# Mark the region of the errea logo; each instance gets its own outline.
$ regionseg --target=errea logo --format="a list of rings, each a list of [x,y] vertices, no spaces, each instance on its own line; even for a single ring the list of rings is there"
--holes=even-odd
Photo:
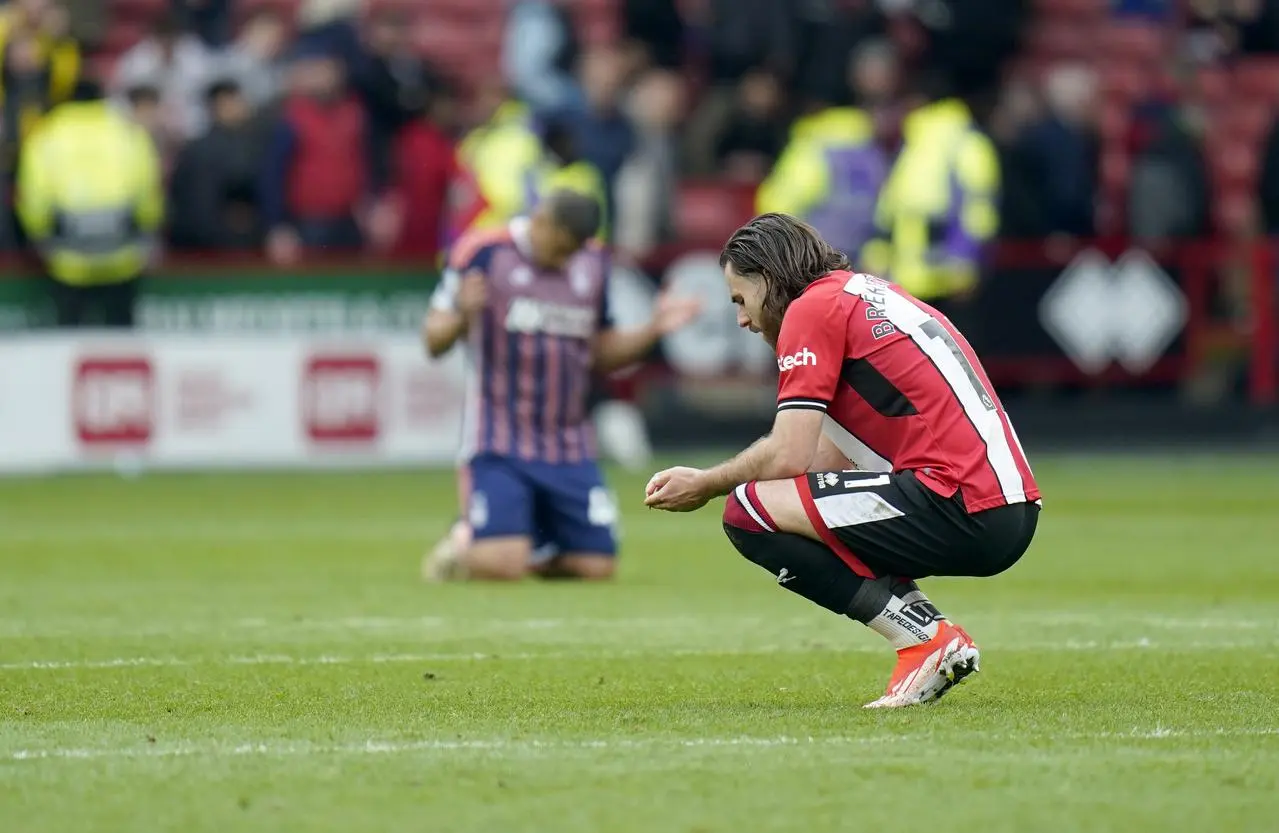
[[[817,358],[815,354],[805,347],[793,355],[783,356],[778,356],[777,360],[777,364],[779,372],[785,372],[801,366],[817,365]]]

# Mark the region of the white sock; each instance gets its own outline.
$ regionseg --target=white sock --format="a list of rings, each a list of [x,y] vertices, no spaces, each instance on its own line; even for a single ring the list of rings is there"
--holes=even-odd
[[[890,594],[882,611],[867,623],[868,627],[886,638],[895,650],[901,650],[929,642],[938,635],[939,624],[944,618],[921,591],[914,589],[900,597]]]

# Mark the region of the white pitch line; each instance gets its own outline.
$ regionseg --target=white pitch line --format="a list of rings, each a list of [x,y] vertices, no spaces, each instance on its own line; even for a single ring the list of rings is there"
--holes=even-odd
[[[425,547],[435,537],[444,533],[455,520],[453,516],[423,514],[419,516],[373,520],[347,521],[306,517],[291,519],[285,517],[255,521],[222,521],[205,517],[186,520],[142,521],[137,523],[89,522],[74,524],[42,523],[0,518],[0,544],[124,542],[158,539],[225,541],[242,543],[321,539],[357,541],[417,541]],[[676,517],[661,523],[644,523],[644,537],[684,537],[704,532],[707,537],[721,537],[720,526],[709,519],[694,522]]]
[[[205,516],[191,518],[143,519],[133,523],[114,521],[85,521],[74,524],[28,520],[0,515],[0,544],[128,542],[144,540],[194,540],[243,543],[322,539],[356,541],[418,541],[425,545],[432,537],[440,535],[456,520],[452,515],[427,514],[354,520],[302,516],[293,518],[283,515],[265,519],[227,521]],[[1161,513],[1132,513],[1117,517],[1099,517],[1089,514],[1052,515],[1052,522],[1061,526],[1078,525],[1094,529],[1099,525],[1129,527],[1137,524],[1157,523],[1164,527],[1197,526],[1222,519],[1213,513],[1180,513],[1174,517]],[[721,539],[720,523],[708,515],[690,516],[668,515],[656,516],[634,515],[627,522],[641,529],[645,538],[698,537]]]
[[[706,614],[702,616],[579,617],[510,619],[464,619],[444,617],[390,617],[362,616],[274,621],[259,617],[213,622],[153,622],[131,628],[109,620],[83,618],[46,621],[43,628],[33,628],[30,619],[0,619],[0,638],[65,637],[120,637],[225,635],[237,630],[285,633],[338,631],[345,633],[360,631],[377,632],[381,637],[396,631],[418,638],[429,631],[431,638],[460,638],[502,636],[525,637],[531,633],[573,632],[578,633],[624,632],[629,638],[643,632],[706,633],[710,631],[740,635],[759,628],[776,635],[780,629],[795,629],[797,639],[824,635],[813,616],[769,617]],[[1171,617],[1153,613],[1116,612],[1100,610],[1029,613],[1005,612],[979,613],[963,617],[973,629],[996,628],[1004,624],[1062,625],[1079,629],[1081,639],[1103,637],[1108,633],[1135,629],[1211,631],[1260,631],[1279,634],[1279,618]]]
[[[676,657],[798,655],[815,653],[844,654],[883,654],[886,649],[880,644],[854,643],[837,647],[816,647],[804,645],[772,645],[751,647],[651,648],[619,651],[597,650],[486,653],[482,652],[453,652],[299,656],[279,654],[240,655],[198,658],[160,657],[123,657],[94,660],[36,660],[0,663],[0,671],[42,671],[212,666],[333,666],[367,664],[398,664],[497,661],[602,661]],[[1144,638],[1128,641],[1084,641],[1034,642],[1001,644],[997,642],[986,645],[988,651],[1018,652],[1051,650],[1077,652],[1178,651],[1279,649],[1279,642],[1242,641],[1204,642],[1179,641],[1162,644]]]
[[[939,739],[934,735],[901,735],[806,737],[781,736],[771,737],[736,736],[693,738],[601,738],[577,740],[506,739],[470,740],[427,740],[413,741],[379,740],[333,744],[254,742],[236,744],[187,742],[131,747],[74,748],[54,747],[0,751],[0,761],[12,763],[47,760],[154,759],[185,757],[286,757],[392,755],[437,752],[487,752],[507,754],[582,751],[614,751],[653,748],[687,749],[706,748],[714,749],[843,746],[928,743]],[[1262,737],[1279,735],[1279,727],[1267,727],[1203,730],[1155,726],[1122,732],[1082,732],[1053,735],[1058,740],[1097,740],[1152,741],[1183,738]],[[976,738],[994,741],[1025,740],[1025,736],[979,732],[964,734],[964,741]]]

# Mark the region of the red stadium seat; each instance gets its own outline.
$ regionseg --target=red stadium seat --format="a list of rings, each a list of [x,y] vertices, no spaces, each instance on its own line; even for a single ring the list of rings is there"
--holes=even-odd
[[[1033,25],[1027,41],[1027,48],[1030,54],[1047,61],[1084,59],[1090,56],[1094,50],[1095,43],[1092,37],[1090,28],[1072,23],[1047,22]]]
[[[423,4],[417,0],[366,0],[363,13],[368,14],[385,11],[394,11],[408,14],[414,17],[423,11]]]
[[[1206,148],[1207,158],[1213,181],[1222,185],[1237,186],[1250,189],[1255,185],[1260,166],[1260,160],[1257,145],[1224,135],[1220,141],[1209,143]]]
[[[1164,58],[1169,47],[1169,39],[1163,30],[1156,26],[1130,23],[1120,23],[1108,27],[1102,31],[1101,44],[1106,55],[1121,56],[1125,61],[1145,63],[1152,65],[1159,63]]]
[[[1257,142],[1269,131],[1274,119],[1274,111],[1269,105],[1263,102],[1235,100],[1222,111],[1217,128],[1232,133],[1239,139],[1250,142]]]
[[[1269,58],[1249,58],[1242,61],[1235,67],[1234,74],[1235,89],[1242,95],[1272,103],[1279,103],[1279,59]]]
[[[1038,18],[1043,20],[1082,19],[1100,19],[1105,17],[1108,11],[1108,5],[1107,0],[1034,0],[1033,6]]]
[[[118,54],[104,52],[85,59],[89,77],[96,79],[101,83],[106,83],[113,79],[118,61]]]
[[[108,15],[113,24],[118,22],[153,21],[166,12],[170,4],[164,0],[108,0]]]
[[[1100,65],[1100,84],[1103,95],[1108,98],[1124,102],[1133,102],[1149,94],[1155,87],[1155,76],[1139,64],[1124,61],[1122,62],[1108,62]]]
[[[1205,104],[1213,106],[1219,105],[1227,101],[1234,95],[1233,80],[1230,73],[1224,67],[1202,67],[1197,73],[1194,78],[1189,91],[1193,97]]]
[[[585,44],[597,46],[613,44],[619,39],[620,28],[615,16],[603,16],[594,16],[584,20],[579,20],[577,26],[579,36]]]
[[[705,242],[720,245],[737,228],[753,216],[755,186],[731,183],[707,182],[686,182],[679,185],[675,210],[675,224],[681,239],[693,242]]]
[[[1131,173],[1131,156],[1120,147],[1110,147],[1105,150],[1101,157],[1099,168],[1100,180],[1099,184],[1102,190],[1112,193],[1122,193],[1127,191]]]
[[[144,38],[150,32],[150,22],[117,22],[110,27],[102,43],[102,52],[118,55],[129,50]]]
[[[1253,196],[1247,189],[1231,188],[1218,193],[1212,200],[1212,221],[1214,226],[1223,233],[1235,235],[1247,234],[1255,225],[1257,209]]]
[[[414,4],[422,13],[430,16],[472,21],[501,21],[505,19],[506,9],[503,0],[432,0],[425,2],[414,0]]]
[[[1111,101],[1102,105],[1099,118],[1099,132],[1103,142],[1110,144],[1126,144],[1132,127],[1132,120],[1130,108],[1121,102]]]

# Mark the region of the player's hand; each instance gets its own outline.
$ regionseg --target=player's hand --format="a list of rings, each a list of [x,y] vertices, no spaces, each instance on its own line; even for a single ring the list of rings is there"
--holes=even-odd
[[[675,467],[657,473],[651,478],[646,487],[645,504],[650,507],[675,512],[688,512],[697,510],[706,504],[711,496],[705,490],[702,470],[689,467]]]
[[[690,323],[700,315],[703,305],[699,298],[674,296],[668,291],[663,291],[657,297],[654,304],[653,327],[659,335],[666,335],[682,328]]]
[[[488,290],[483,275],[477,270],[466,274],[462,279],[458,290],[457,301],[459,310],[469,318],[479,313],[487,302]]]

